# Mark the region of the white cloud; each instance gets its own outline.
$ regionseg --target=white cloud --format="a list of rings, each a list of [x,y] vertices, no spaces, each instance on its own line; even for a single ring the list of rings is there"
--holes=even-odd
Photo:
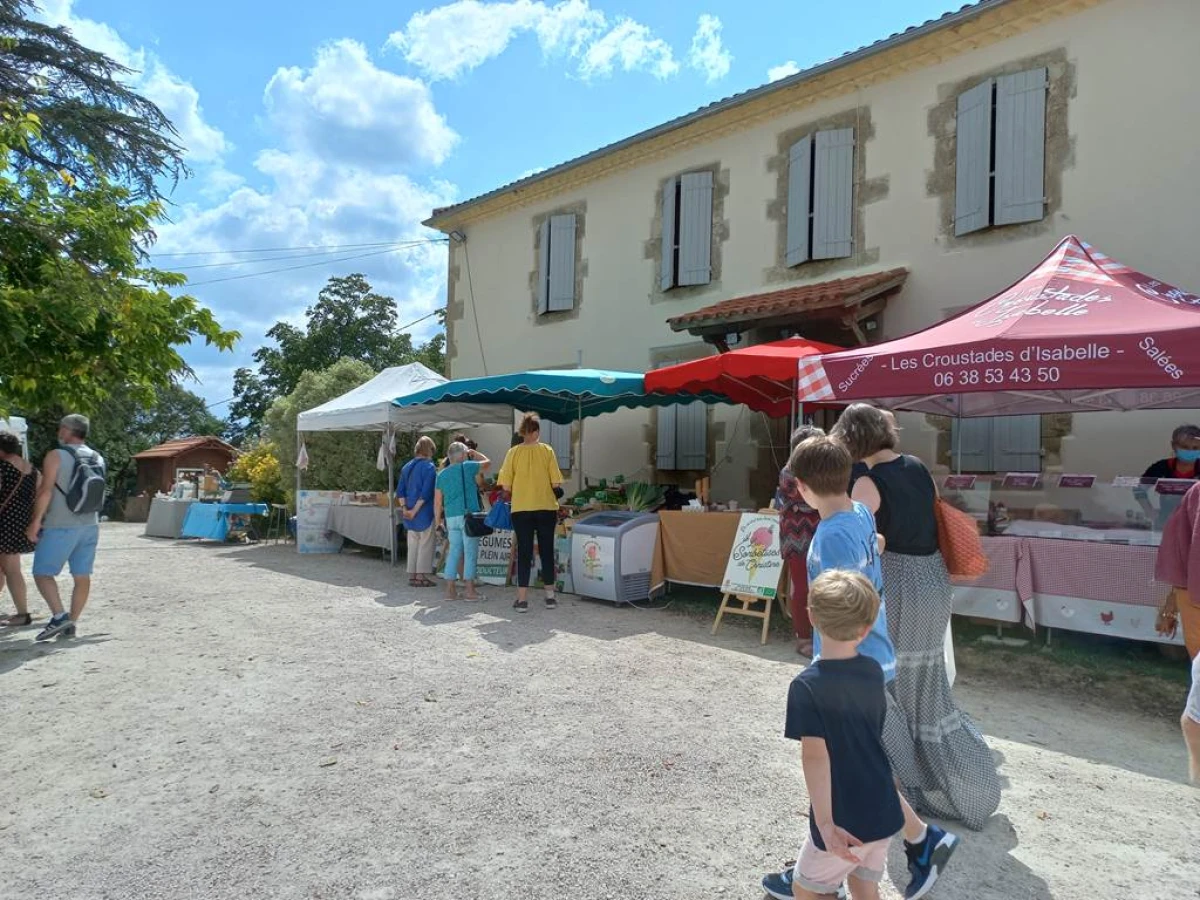
[[[173,73],[152,53],[129,45],[107,24],[76,16],[73,10],[73,0],[42,0],[39,18],[49,24],[68,28],[81,44],[105,54],[132,71],[127,77],[130,86],[159,106],[175,126],[189,162],[215,163],[231,148],[222,131],[205,120],[198,93],[193,86]]]
[[[774,82],[798,73],[802,70],[795,61],[790,60],[782,64],[771,68],[767,72],[768,82]]]
[[[588,0],[566,0],[552,5],[536,0],[510,0],[506,2],[484,2],[480,0],[459,0],[412,16],[403,29],[390,35],[386,44],[404,54],[406,60],[431,79],[454,79],[504,52],[515,37],[533,32],[545,57],[564,57],[576,63],[578,75],[584,79],[608,76],[618,67],[625,71],[646,71],[659,78],[670,77],[680,70],[669,45],[642,24],[622,16],[610,22],[603,12],[593,8]]]
[[[712,82],[721,79],[729,73],[733,59],[731,53],[723,46],[721,37],[722,23],[718,17],[708,14],[704,14],[699,17],[698,26],[691,44],[688,61],[692,68],[705,74],[708,82]]]
[[[400,76],[374,66],[362,44],[345,38],[319,48],[314,66],[306,71],[296,67],[280,68],[267,85],[264,97],[271,123],[292,148],[305,150],[320,158],[354,162],[374,167],[443,162],[459,138],[435,108],[428,86],[417,79]]]
[[[629,19],[620,19],[614,27],[601,37],[587,46],[582,55],[579,66],[579,73],[585,80],[592,77],[610,75],[617,63],[625,71],[647,70],[657,78],[664,79],[678,72],[680,66],[674,59],[670,46],[664,40],[653,38],[648,27]]]

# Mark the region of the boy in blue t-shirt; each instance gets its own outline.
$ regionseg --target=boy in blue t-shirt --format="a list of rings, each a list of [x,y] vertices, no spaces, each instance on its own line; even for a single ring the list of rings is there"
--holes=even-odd
[[[845,446],[833,437],[823,435],[807,439],[796,448],[787,466],[799,482],[799,489],[806,503],[818,512],[821,518],[810,544],[807,561],[810,586],[824,571],[837,570],[857,572],[866,578],[882,599],[883,595],[882,558],[883,538],[876,533],[874,517],[866,506],[851,499],[847,492],[854,460]],[[928,895],[957,846],[959,839],[935,825],[926,825],[901,795],[899,801],[904,814],[905,847],[912,879],[904,894],[906,900],[915,900]],[[895,680],[896,654],[888,632],[886,609],[881,601],[876,618],[859,645],[859,653],[878,662],[886,684]],[[791,898],[789,871],[764,877],[763,886],[772,897]],[[908,727],[894,701],[887,700],[886,735],[908,734]],[[819,632],[814,639],[814,663],[823,655]]]
[[[855,571],[827,570],[810,584],[809,611],[814,629],[821,638],[825,653],[794,679],[789,690],[785,737],[801,741],[805,782],[810,797],[809,832],[793,870],[792,891],[796,900],[812,900],[838,892],[844,880],[848,882],[853,900],[877,900],[891,838],[905,823],[882,738],[887,707],[883,671],[877,660],[860,652],[862,643],[870,635],[880,608],[880,596],[867,578]]]

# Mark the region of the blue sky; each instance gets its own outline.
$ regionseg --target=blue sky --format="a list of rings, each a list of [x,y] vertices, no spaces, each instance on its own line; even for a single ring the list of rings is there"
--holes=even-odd
[[[172,222],[160,228],[155,262],[189,275],[192,292],[245,337],[234,355],[189,348],[185,354],[202,381],[191,387],[214,403],[229,398],[233,369],[248,362],[266,329],[282,318],[298,321],[328,277],[361,270],[380,289],[399,300],[402,322],[416,320],[444,303],[445,252],[419,224],[433,206],[465,199],[724,97],[845,52],[958,7],[945,0],[845,0],[838,4],[801,0],[637,0],[459,0],[443,3],[216,0],[188,4],[146,0],[39,0],[47,20],[70,27],[80,40],[137,70],[130,81],[165,110],[179,129],[194,176],[174,189]],[[270,253],[229,252],[295,247],[313,249]],[[432,333],[432,319],[413,329],[420,339]]]

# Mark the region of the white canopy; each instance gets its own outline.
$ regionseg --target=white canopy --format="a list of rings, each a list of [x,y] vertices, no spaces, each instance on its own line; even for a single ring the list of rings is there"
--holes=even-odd
[[[19,439],[22,445],[24,451],[24,455],[28,458],[28,447],[27,436],[28,428],[26,420],[20,417],[12,416],[6,419],[0,417],[0,430],[5,430],[14,433]]]
[[[386,431],[389,426],[431,431],[459,429],[485,424],[512,424],[512,412],[482,405],[455,404],[452,411],[435,407],[402,409],[393,405],[394,399],[445,383],[446,379],[419,362],[386,369],[369,381],[338,397],[299,415],[297,426],[298,432],[339,431]]]

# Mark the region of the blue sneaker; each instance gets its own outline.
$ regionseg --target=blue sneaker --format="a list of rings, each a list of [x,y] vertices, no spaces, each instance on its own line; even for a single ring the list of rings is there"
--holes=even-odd
[[[794,863],[790,863],[784,867],[783,871],[766,875],[761,881],[764,892],[776,900],[794,900],[793,885],[794,871]],[[844,884],[839,889],[837,894],[838,900],[849,900]]]
[[[73,637],[74,625],[68,614],[64,613],[58,616],[54,616],[39,634],[35,637],[35,641],[42,642],[49,640],[60,635],[65,635],[69,634]]]
[[[908,866],[912,879],[904,895],[907,900],[917,900],[926,896],[933,888],[960,842],[959,838],[935,825],[929,823],[925,839],[920,845],[913,845],[905,842],[904,846],[908,861]]]

